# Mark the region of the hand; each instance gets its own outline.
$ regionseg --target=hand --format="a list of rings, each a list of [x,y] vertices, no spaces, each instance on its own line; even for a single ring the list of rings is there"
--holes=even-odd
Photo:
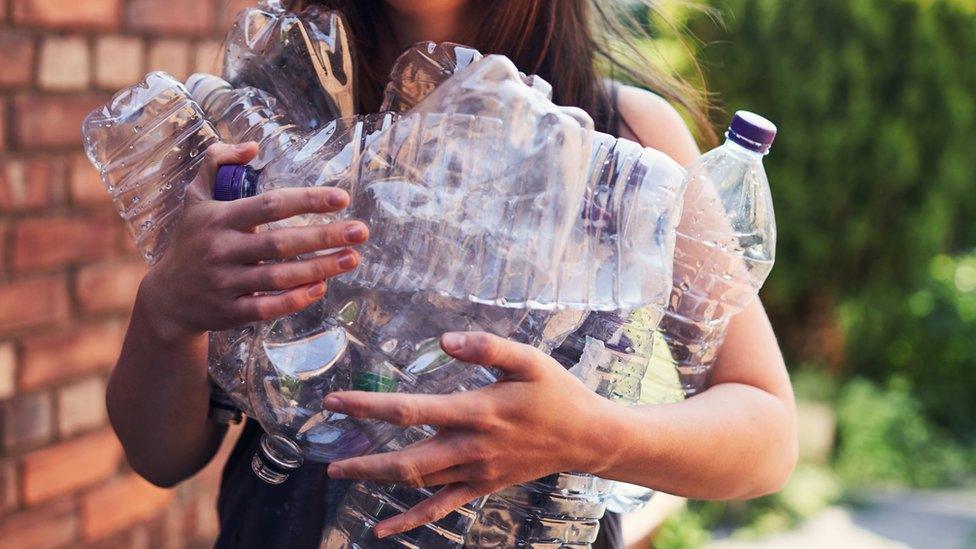
[[[464,362],[495,367],[505,373],[502,381],[478,391],[445,395],[420,395],[387,393],[345,392],[329,394],[325,402],[326,409],[360,418],[374,418],[403,426],[432,425],[439,429],[436,435],[401,451],[355,458],[331,464],[327,472],[331,478],[368,479],[413,486],[445,486],[432,497],[402,514],[377,524],[374,531],[379,538],[403,532],[442,518],[465,503],[507,487],[560,471],[585,471],[597,473],[610,463],[613,445],[606,437],[613,435],[606,420],[614,415],[614,404],[596,395],[557,363],[537,349],[484,333],[445,334],[440,342],[445,352]]]
[[[325,296],[327,279],[357,268],[360,260],[358,253],[349,248],[308,259],[271,263],[262,262],[292,259],[300,255],[363,243],[368,239],[368,229],[362,222],[354,221],[256,232],[256,227],[302,214],[338,212],[349,205],[349,194],[336,188],[302,188],[274,190],[254,197],[231,202],[213,201],[213,182],[219,165],[247,163],[257,155],[257,145],[251,143],[235,146],[219,144],[211,147],[199,174],[189,187],[182,217],[174,231],[166,254],[150,270],[140,288],[140,305],[148,312],[157,336],[167,341],[277,318],[303,309]]]

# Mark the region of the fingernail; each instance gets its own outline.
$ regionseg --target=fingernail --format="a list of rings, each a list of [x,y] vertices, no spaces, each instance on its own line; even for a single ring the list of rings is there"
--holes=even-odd
[[[330,464],[327,471],[328,476],[333,479],[342,479],[343,471],[341,467],[334,464]]]
[[[342,407],[342,403],[341,399],[335,396],[328,396],[325,400],[324,404],[326,409],[333,411],[339,411]]]
[[[348,242],[355,243],[363,242],[366,239],[367,235],[366,227],[360,223],[356,223],[346,228],[345,232],[345,236]]]
[[[323,297],[326,292],[326,285],[323,283],[319,283],[307,289],[307,294],[309,298],[313,299],[317,299]]]
[[[350,270],[356,267],[358,263],[358,259],[355,253],[351,251],[346,251],[341,253],[340,257],[338,259],[337,263],[340,268],[344,270]]]
[[[390,535],[388,530],[384,529],[377,528],[373,530],[375,535],[378,539],[382,539]]]
[[[235,145],[234,148],[236,152],[243,152],[249,149],[250,147],[250,143],[242,143]]]
[[[335,191],[330,192],[327,199],[328,204],[333,207],[344,207],[347,202],[347,197],[346,193],[337,190],[333,190]]]
[[[445,350],[452,352],[460,351],[465,346],[465,335],[458,333],[447,333],[442,336],[442,344]]]

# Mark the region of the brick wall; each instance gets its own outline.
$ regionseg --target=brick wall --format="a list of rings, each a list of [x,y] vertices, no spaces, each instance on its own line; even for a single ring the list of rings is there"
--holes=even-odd
[[[222,458],[195,479],[171,491],[155,488],[132,473],[107,422],[104,401],[106,377],[117,356],[133,296],[144,271],[99,180],[80,151],[80,125],[84,116],[119,88],[137,80],[148,70],[165,70],[181,78],[197,70],[213,72],[219,56],[220,39],[237,9],[251,2],[224,0],[0,0],[0,546],[37,549],[65,546],[137,547],[210,545],[215,534],[214,495]]]

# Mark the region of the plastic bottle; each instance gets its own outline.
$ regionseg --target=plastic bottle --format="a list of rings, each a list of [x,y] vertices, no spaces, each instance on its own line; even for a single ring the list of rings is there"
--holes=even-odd
[[[456,387],[417,387],[416,374],[441,367],[445,361],[436,340],[442,332],[458,329],[490,331],[503,335],[512,333],[525,313],[526,295],[542,293],[555,279],[566,238],[583,204],[581,159],[586,158],[590,121],[566,114],[522,82],[510,62],[496,59],[487,67],[500,81],[518,83],[501,89],[521,98],[522,117],[507,127],[490,111],[480,110],[440,112],[417,110],[400,117],[357,149],[324,155],[320,146],[340,133],[319,131],[287,144],[302,143],[281,156],[269,156],[261,172],[226,166],[218,175],[218,190],[260,192],[277,173],[288,186],[323,182],[348,189],[354,200],[348,214],[365,220],[375,229],[370,244],[363,248],[364,268],[332,283],[327,308],[277,321],[255,341],[246,374],[252,412],[270,434],[254,467],[265,480],[279,482],[304,459],[332,460],[373,450],[397,433],[386,426],[325,413],[321,405],[326,393],[348,388],[442,392]],[[211,91],[200,98],[204,105],[220,105],[221,112],[244,113],[212,95],[233,94],[226,86],[206,86],[198,78],[191,87]],[[472,278],[485,287],[451,292],[430,286],[445,281],[467,283]],[[472,277],[472,268],[484,269],[484,277]],[[262,130],[257,134],[281,137],[281,133]],[[473,293],[483,301],[482,306],[469,300]],[[448,241],[453,254],[439,250]],[[412,257],[424,258],[423,263],[409,263]]]
[[[83,124],[84,146],[89,159],[96,168],[143,256],[151,265],[165,253],[171,233],[181,216],[186,188],[196,175],[205,157],[204,151],[219,140],[218,133],[181,83],[165,73],[155,72],[147,75],[143,81],[118,93],[106,106],[91,113]],[[213,382],[210,414],[214,421],[225,423],[240,422],[242,410],[246,405],[240,368],[233,362],[231,348],[240,347],[249,329],[226,334],[216,342],[220,349],[211,351],[208,371]],[[221,357],[228,357],[229,364],[221,364]]]
[[[775,220],[768,182],[761,162],[776,136],[776,128],[770,121],[751,113],[739,112],[734,117],[725,144],[706,154],[689,168],[683,218],[677,231],[678,243],[675,253],[674,284],[664,316],[654,337],[650,340],[646,331],[638,336],[651,343],[638,361],[627,362],[616,344],[613,327],[624,326],[631,321],[619,323],[628,314],[593,313],[581,330],[569,338],[563,349],[579,345],[581,338],[595,339],[606,344],[606,350],[589,352],[590,359],[615,364],[611,369],[622,380],[642,380],[635,403],[652,404],[677,401],[700,392],[704,387],[706,376],[722,343],[728,322],[754,299],[772,268],[775,248]],[[638,510],[651,500],[654,490],[624,483],[615,483],[607,500],[609,510],[625,513]],[[594,368],[582,361],[577,368]]]
[[[252,87],[263,90],[276,98],[293,121],[304,130],[316,129],[338,118],[353,116],[356,112],[353,61],[346,24],[337,12],[324,10],[321,6],[310,5],[298,12],[286,10],[281,0],[262,0],[258,5],[241,11],[225,40],[226,48],[222,76],[236,87]]]
[[[755,299],[773,266],[775,255],[776,229],[772,198],[762,160],[774,141],[777,129],[771,122],[753,113],[741,111],[734,116],[724,144],[703,156],[689,168],[684,215],[678,228],[674,272],[674,285],[660,329],[677,362],[686,393],[693,395],[704,389],[706,376],[724,339],[729,321]]]
[[[360,480],[354,484],[345,498],[337,514],[336,524],[329,525],[324,535],[323,546],[332,549],[359,549],[389,547],[422,547],[430,549],[462,548],[467,533],[473,524],[486,498],[479,498],[454,511],[441,520],[383,540],[377,540],[373,532],[375,525],[420,503],[433,495],[432,488],[415,488]],[[511,339],[532,345],[548,353],[579,325],[586,313],[581,310],[566,309],[559,311],[531,311]],[[424,375],[417,384],[424,387],[453,387],[454,392],[476,390],[493,383],[499,378],[496,371],[478,366],[452,361],[444,367]],[[408,428],[378,451],[386,452],[399,450],[435,435],[435,429],[425,426]]]

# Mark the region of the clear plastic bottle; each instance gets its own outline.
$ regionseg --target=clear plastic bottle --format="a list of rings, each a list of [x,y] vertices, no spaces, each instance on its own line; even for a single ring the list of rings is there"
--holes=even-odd
[[[259,94],[247,94],[248,108],[236,108],[218,96],[236,93],[225,86],[211,86],[197,78],[193,90],[208,90],[201,99],[208,111],[230,113],[229,118],[264,125],[257,134],[290,144],[286,154],[269,156],[261,172],[243,167],[223,167],[218,175],[218,196],[244,196],[280,185],[332,185],[347,189],[354,199],[347,214],[364,220],[374,229],[370,243],[363,247],[364,267],[349,276],[331,281],[329,299],[320,307],[274,322],[254,340],[245,372],[252,414],[267,430],[263,451],[254,462],[256,472],[270,482],[281,482],[303,460],[330,461],[376,449],[397,434],[386,425],[326,413],[321,405],[327,392],[347,389],[445,392],[456,387],[418,386],[417,375],[438,369],[448,362],[436,342],[441,333],[457,329],[489,331],[505,336],[512,334],[527,313],[527,295],[541,294],[555,282],[568,234],[583,205],[582,159],[586,159],[592,122],[575,109],[568,113],[525,84],[509,61],[498,58],[473,73],[478,78],[488,72],[494,77],[483,93],[501,91],[520,101],[522,115],[509,123],[501,103],[480,102],[443,112],[419,107],[373,133],[356,130],[352,141],[336,138],[347,133],[326,129],[293,140],[269,129],[272,116],[241,117],[238,113],[249,112]],[[437,283],[469,284],[472,279],[480,285],[447,291]],[[472,269],[482,269],[484,276],[472,277]]]
[[[165,73],[149,73],[142,82],[121,91],[104,107],[91,113],[83,124],[85,150],[109,191],[121,216],[126,222],[140,252],[149,264],[155,263],[165,252],[171,233],[181,216],[186,187],[195,177],[204,159],[206,148],[220,140],[217,132],[181,83]],[[240,422],[240,409],[244,403],[239,378],[229,369],[213,363],[213,353],[209,370],[214,383],[211,396],[211,418],[222,423]],[[224,346],[229,347],[240,341],[227,341]]]
[[[353,549],[423,547],[430,549],[460,549],[486,498],[480,498],[467,504],[440,520],[382,540],[376,540],[373,529],[377,523],[407,510],[432,496],[436,488],[414,488],[368,481],[359,481],[353,485],[338,511],[336,523],[327,527],[322,545],[331,549]],[[548,353],[579,325],[586,313],[581,310],[566,309],[561,311],[532,311],[511,339],[535,346]],[[476,390],[491,384],[497,380],[497,372],[478,366],[452,361],[444,367],[424,375],[418,381],[418,386],[452,388],[453,392]],[[383,452],[397,451],[435,435],[436,431],[429,426],[409,427],[378,451]]]
[[[286,10],[281,0],[262,0],[258,5],[241,11],[225,40],[226,47],[222,76],[236,87],[251,87],[263,90],[275,97],[295,123],[304,130],[317,129],[338,118],[353,116],[356,112],[353,61],[346,24],[337,12],[324,10],[321,6],[310,5],[299,11]]]
[[[582,325],[551,355],[600,395],[629,405],[639,402],[644,388],[655,380],[647,371],[654,344],[654,333],[662,317],[671,288],[675,228],[680,216],[685,170],[661,153],[628,141],[597,134],[605,152],[591,157],[591,205],[576,227],[590,244],[578,258],[590,282],[574,286],[589,289],[593,294],[614,296],[605,304],[643,301],[643,305],[630,312],[591,312]],[[606,499],[613,483],[586,473],[565,472],[503,490],[489,497],[467,536],[468,547],[585,547],[594,542],[599,531],[599,522],[606,510]],[[637,290],[634,299],[621,296]]]
[[[134,239],[138,250],[149,264],[155,263],[165,251],[170,234],[181,215],[187,185],[192,181],[204,161],[206,148],[219,141],[218,134],[195,102],[191,100],[183,84],[163,72],[152,72],[138,84],[121,91],[105,106],[92,112],[85,120],[82,128],[86,154],[99,173],[120,214]]]
[[[595,338],[606,343],[606,350],[584,353],[591,361],[617,363],[612,369],[625,379],[644,379],[637,403],[650,404],[678,401],[701,391],[730,319],[754,300],[773,266],[775,246],[775,220],[768,183],[761,161],[776,136],[776,127],[767,120],[745,111],[735,114],[725,144],[706,154],[688,170],[684,215],[677,231],[679,241],[675,253],[674,284],[667,308],[656,334],[651,339],[646,331],[640,337],[653,343],[638,361],[629,366],[612,346],[613,340],[592,327],[595,319],[604,319],[599,324],[615,325],[614,317],[624,318],[624,314],[594,313],[581,330],[566,343],[578,342],[581,337]],[[607,500],[609,510],[626,513],[638,510],[649,502],[654,492],[650,489],[624,483],[615,483]],[[594,368],[583,360],[577,368]]]
[[[674,268],[674,285],[660,329],[677,363],[686,393],[693,395],[704,389],[708,371],[714,363],[730,320],[754,301],[772,268],[775,257],[776,229],[772,198],[762,161],[774,141],[777,129],[771,122],[753,113],[742,111],[735,114],[723,145],[705,154],[689,168],[684,213],[678,229]]]

